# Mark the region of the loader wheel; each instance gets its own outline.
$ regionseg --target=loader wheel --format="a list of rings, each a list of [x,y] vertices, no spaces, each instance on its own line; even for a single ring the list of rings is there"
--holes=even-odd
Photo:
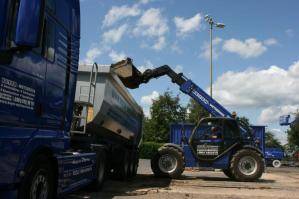
[[[51,199],[56,197],[56,193],[54,179],[55,174],[54,173],[53,169],[46,156],[40,155],[39,155],[32,163],[31,165],[26,172],[27,173],[22,182],[19,188],[18,198],[21,199]]]
[[[228,168],[229,169],[224,169],[222,170],[223,172],[228,178],[233,179],[234,179],[234,177],[230,169]]]
[[[234,154],[231,161],[230,168],[233,178],[238,181],[255,181],[261,177],[264,171],[265,167],[265,162],[264,160],[258,152],[248,149],[242,149]]]
[[[277,168],[281,167],[281,161],[279,160],[273,160],[272,162],[272,166],[275,168]]]
[[[151,167],[154,174],[158,177],[162,177],[179,178],[183,172],[185,168],[185,161],[184,156],[182,152],[176,148],[171,146],[162,146],[152,159],[151,162]]]
[[[97,191],[101,190],[102,187],[105,179],[106,163],[106,152],[103,150],[99,150],[98,152],[97,150],[96,174],[96,179],[92,182],[90,187],[91,187],[92,190]]]

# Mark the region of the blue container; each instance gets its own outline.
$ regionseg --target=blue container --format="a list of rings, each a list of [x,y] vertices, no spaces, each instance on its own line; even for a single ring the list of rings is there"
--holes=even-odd
[[[284,151],[282,149],[278,148],[265,148],[265,156],[266,160],[282,160],[284,157]]]
[[[186,163],[186,167],[195,167],[199,166],[197,161],[194,157],[188,143],[184,143],[183,132],[184,131],[188,142],[195,126],[195,125],[191,123],[175,123],[170,125],[170,142],[179,145],[183,147],[184,151],[185,159]],[[261,152],[265,153],[265,126],[250,126],[253,130],[254,135],[255,139],[259,142],[259,148],[263,151]]]

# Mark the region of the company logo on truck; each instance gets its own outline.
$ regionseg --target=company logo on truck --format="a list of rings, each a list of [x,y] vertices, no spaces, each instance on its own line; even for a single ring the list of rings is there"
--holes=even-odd
[[[0,91],[0,104],[2,104],[26,109],[33,110],[35,105],[34,101],[35,95],[35,89],[29,87],[18,83],[17,82],[4,77],[1,78]]]

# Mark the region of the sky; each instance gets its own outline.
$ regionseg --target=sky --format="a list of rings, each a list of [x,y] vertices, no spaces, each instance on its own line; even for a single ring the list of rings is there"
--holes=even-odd
[[[88,63],[111,64],[128,57],[133,59],[135,64],[141,71],[167,64],[176,71],[182,73],[208,92],[210,79],[209,74],[209,27],[204,19],[205,15],[211,15],[215,21],[226,24],[225,29],[213,29],[213,60],[214,66],[213,97],[230,111],[236,111],[239,116],[247,116],[252,124],[261,125],[266,125],[282,143],[286,143],[286,127],[279,126],[278,117],[282,115],[296,112],[299,107],[299,25],[299,1],[295,0],[277,1],[269,0],[257,1],[259,0],[244,1],[228,0],[224,1],[210,0],[187,0],[183,1],[173,0],[81,0],[81,44],[80,63]],[[179,94],[183,104],[188,104],[189,97],[179,92],[178,86],[171,83],[167,77],[163,77],[140,87],[130,92],[139,104],[143,107],[145,114],[149,115],[149,108],[153,99],[157,99],[159,95],[169,89],[175,95]]]

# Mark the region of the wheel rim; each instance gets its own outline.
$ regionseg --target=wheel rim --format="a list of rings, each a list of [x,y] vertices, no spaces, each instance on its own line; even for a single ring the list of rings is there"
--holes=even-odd
[[[274,160],[273,162],[273,166],[276,167],[280,167],[281,164],[279,160]]]
[[[158,162],[160,170],[165,173],[172,173],[177,167],[177,160],[173,155],[166,154],[162,155],[159,159],[159,162]]]
[[[33,179],[33,182],[31,186],[30,193],[30,198],[33,199],[47,199],[48,197],[48,189],[49,185],[47,177],[44,175],[42,171],[39,171],[35,176]]]
[[[253,175],[257,170],[257,162],[253,157],[249,156],[244,156],[246,157],[242,157],[239,162],[238,167],[240,172],[245,175],[250,176],[248,175]]]

